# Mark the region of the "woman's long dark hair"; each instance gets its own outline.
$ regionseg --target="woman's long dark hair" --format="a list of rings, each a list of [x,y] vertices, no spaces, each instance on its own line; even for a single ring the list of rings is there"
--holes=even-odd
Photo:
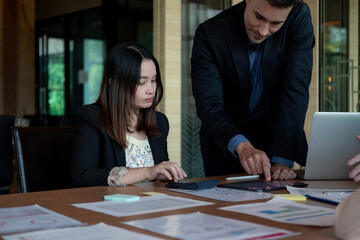
[[[99,121],[100,128],[106,131],[109,136],[116,141],[125,149],[127,145],[126,136],[126,131],[130,132],[129,125],[131,118],[131,114],[135,113],[135,95],[138,84],[140,80],[141,72],[141,64],[144,59],[149,59],[154,62],[156,69],[156,79],[157,87],[154,99],[150,108],[140,109],[136,128],[139,132],[143,130],[148,134],[158,136],[161,134],[157,131],[157,124],[156,120],[155,109],[162,97],[163,93],[163,89],[160,74],[159,64],[153,55],[146,49],[138,44],[130,43],[125,43],[116,46],[111,49],[107,56],[102,80],[100,93],[96,103],[100,105],[101,111]]]

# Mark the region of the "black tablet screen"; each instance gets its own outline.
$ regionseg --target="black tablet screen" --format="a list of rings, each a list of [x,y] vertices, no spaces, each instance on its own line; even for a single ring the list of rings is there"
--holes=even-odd
[[[242,190],[255,191],[272,191],[277,190],[286,189],[286,186],[300,187],[304,187],[308,185],[306,183],[287,181],[273,180],[269,182],[268,182],[264,180],[258,180],[256,181],[243,182],[224,184],[218,185],[218,187],[229,188]]]

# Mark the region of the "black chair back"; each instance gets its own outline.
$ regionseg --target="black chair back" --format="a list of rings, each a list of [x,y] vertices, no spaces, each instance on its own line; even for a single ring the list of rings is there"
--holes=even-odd
[[[18,166],[20,189],[21,192],[29,192],[50,190],[72,188],[71,179],[70,164],[72,143],[72,139],[76,128],[74,127],[15,127],[13,130],[15,149]]]
[[[12,140],[11,129],[14,125],[15,116],[0,116],[0,192],[5,193],[9,193],[9,186],[12,182],[13,178],[13,172],[12,155],[13,151]]]

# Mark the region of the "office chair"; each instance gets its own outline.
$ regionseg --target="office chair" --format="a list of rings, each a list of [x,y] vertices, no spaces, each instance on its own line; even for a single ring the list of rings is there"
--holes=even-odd
[[[75,131],[75,127],[14,127],[13,132],[16,156],[18,166],[20,189],[21,192],[29,192],[50,190],[72,188],[71,179],[70,166],[72,139]]]
[[[30,127],[62,127],[75,126],[77,125],[78,117],[77,115],[59,116],[52,116],[45,114],[38,114],[34,115],[24,115],[23,118],[28,119],[30,122]]]
[[[13,178],[13,173],[12,154],[13,150],[12,141],[11,129],[14,125],[15,116],[0,116],[0,172],[0,193],[9,193],[9,187],[12,182]]]

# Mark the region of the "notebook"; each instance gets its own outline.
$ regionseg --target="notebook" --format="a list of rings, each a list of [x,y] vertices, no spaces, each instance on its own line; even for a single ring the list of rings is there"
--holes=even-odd
[[[346,163],[349,159],[359,153],[360,153],[360,143],[355,139],[356,135],[360,134],[360,113],[338,112],[317,112],[313,115],[306,166],[304,179],[309,180],[332,180],[349,179],[348,175],[349,171],[355,166],[348,167]]]

